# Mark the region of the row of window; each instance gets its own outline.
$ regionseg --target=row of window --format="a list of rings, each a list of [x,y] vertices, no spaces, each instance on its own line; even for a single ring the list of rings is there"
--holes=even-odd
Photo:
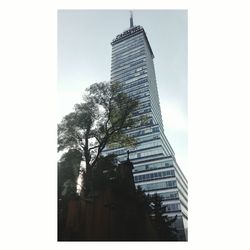
[[[149,150],[151,151],[146,151],[138,153],[131,153],[130,156],[130,160],[139,160],[141,158],[155,155],[162,154],[163,154],[163,152],[162,148],[158,148],[160,149]],[[125,161],[127,158],[127,156],[122,156],[117,158],[121,161]]]
[[[134,181],[137,182],[147,181],[157,179],[173,176],[175,176],[174,170],[168,170],[166,171],[158,172],[145,174],[136,176],[134,176]]]
[[[120,38],[119,37],[123,34],[116,36],[116,37],[112,42],[112,43],[111,43],[113,47],[118,48],[122,46],[123,46],[131,41],[135,41],[137,39],[141,38],[143,34],[141,33],[137,33],[130,37],[121,41],[120,39],[119,43],[112,44],[113,42],[118,39],[119,40]]]
[[[120,72],[115,73],[111,75],[111,80],[116,77],[116,78],[119,77],[124,77],[122,76],[127,75],[139,72],[139,71],[147,69],[147,68],[144,63],[139,64],[141,65],[137,65],[134,67],[130,67],[125,70],[124,70]]]
[[[111,80],[118,77],[122,77],[127,74],[134,73],[138,72],[139,71],[134,71],[138,68],[143,67],[143,70],[146,70],[147,68],[145,64],[145,62],[143,62],[137,61],[136,63],[138,64],[134,66],[127,65],[130,67],[125,69],[124,69],[113,75],[111,75]],[[133,71],[135,72],[132,72]]]
[[[144,80],[144,83],[146,79],[147,81],[147,74],[144,75],[146,76],[140,76],[139,78],[137,77],[131,79],[124,82],[123,85],[125,85],[129,84],[134,83],[140,80],[140,81]]]
[[[159,127],[154,127],[153,129],[152,127],[152,132],[159,132]]]
[[[141,55],[141,56],[136,57],[130,60],[128,60],[121,64],[113,65],[112,64],[111,71],[111,75],[119,72],[125,71],[129,68],[130,70],[130,68],[141,64],[146,61],[146,57],[145,55]]]
[[[128,94],[134,90],[136,90],[145,86],[147,86],[149,90],[148,77],[147,79],[147,74],[144,73],[144,75],[137,76],[125,82],[117,81],[121,83],[122,83],[122,90],[120,91],[126,91]]]
[[[122,70],[115,72],[111,74],[111,79],[113,79],[115,77],[119,77],[125,75],[123,74],[135,73],[141,70],[140,68],[144,69],[148,69],[147,68],[144,62],[139,62],[141,63],[137,63],[133,66],[129,65],[130,66]]]
[[[172,164],[170,163],[163,162],[159,162],[157,163],[153,163],[139,166],[135,166],[134,171],[135,172],[139,172],[143,171],[148,170],[158,169],[166,167],[172,167]]]
[[[118,54],[114,56],[112,54],[112,62],[117,62],[126,58],[127,58],[132,55],[136,53],[143,52],[145,53],[144,48],[144,46],[142,45],[140,46],[139,46],[133,49],[129,50],[126,52],[119,54]]]
[[[178,178],[178,187],[182,192],[184,194],[187,196],[188,194],[186,187],[185,189]]]
[[[176,211],[181,210],[181,206],[180,203],[174,203],[172,204],[167,204],[166,207],[166,212],[172,211]]]
[[[126,44],[123,46],[119,48],[112,48],[112,55],[114,55],[125,52],[126,51],[129,49],[131,49],[139,46],[144,44],[143,39],[139,39],[135,40],[135,41],[131,43],[131,42]]]
[[[178,174],[179,174],[181,179],[182,179],[186,186],[187,186],[188,182],[184,175],[183,174],[180,168],[178,168]]]
[[[146,70],[142,70],[142,71],[134,73],[126,74],[125,74],[122,76],[113,77],[111,80],[113,82],[121,82],[126,84],[128,82],[130,83],[134,81],[134,79],[137,79],[139,75],[141,80],[143,75],[145,77],[147,76],[147,72]]]
[[[150,101],[146,101],[144,102],[139,102],[139,104],[137,108],[135,109],[137,110],[142,109],[147,107],[151,107],[151,102]]]
[[[158,122],[156,123],[160,125],[163,126],[161,116],[160,117],[158,113],[157,115],[157,113],[153,107],[152,105],[151,109],[153,116],[155,120],[156,121]]]
[[[131,93],[131,89],[136,89],[134,90],[138,89],[138,86],[142,87],[141,88],[145,86],[148,86],[147,79],[147,77],[145,77],[143,78],[137,79],[131,83],[127,84],[123,84],[121,85],[122,87],[121,92],[125,92],[129,95],[127,96],[133,96],[135,95]]]
[[[128,62],[133,59],[140,57],[138,56],[142,56],[144,55],[146,57],[145,51],[143,49],[132,51],[131,52],[125,55],[118,58],[112,58],[111,63],[113,69],[113,66],[118,66],[119,64],[121,67],[124,62]]]
[[[161,199],[166,200],[175,199],[179,197],[178,194],[178,192],[176,191],[171,192],[159,193],[159,195],[163,198]]]
[[[188,211],[187,202],[188,202],[186,198],[185,200],[181,194],[180,199],[181,205],[183,206],[186,211]]]
[[[130,63],[130,67],[132,67],[136,65],[137,65],[137,67],[140,62],[142,64],[140,65],[139,66],[144,65],[146,65],[142,63],[145,63],[146,61],[146,57],[144,55],[142,56],[139,58],[140,57],[136,58],[141,60],[137,61],[138,60],[134,61],[136,60],[132,60],[128,63]],[[141,59],[142,58],[144,59]]]
[[[133,87],[137,86],[137,87],[142,84],[145,86],[146,86],[147,78],[142,78],[144,79],[140,79],[128,84],[123,84],[122,87],[123,90],[129,89]]]
[[[139,142],[150,141],[158,139],[160,139],[160,136],[158,135],[149,135],[151,136],[146,136],[141,138],[137,138],[138,143]]]
[[[153,127],[152,129],[152,125],[151,127],[148,127],[139,131],[135,132],[137,133],[133,135],[136,136],[138,136],[139,134],[139,136],[150,133],[154,133],[159,131],[159,128],[157,127]]]
[[[136,51],[130,55],[126,56],[126,58],[114,59],[111,60],[111,67],[112,65],[111,73],[113,73],[113,72],[116,68],[124,66],[124,65],[129,62],[136,61],[133,59],[139,59],[140,56],[140,59],[143,55],[146,59],[146,55],[145,53],[142,49],[137,51]]]
[[[112,50],[112,57],[114,57],[118,55],[122,54],[135,48],[140,47],[143,45],[144,45],[143,39],[142,41],[138,41],[130,44],[128,45],[122,46],[124,47],[119,50]]]
[[[160,106],[158,102],[156,102],[156,99],[153,99],[152,102],[152,108],[159,118],[161,121],[162,118],[161,117]]]
[[[143,52],[142,48],[141,50],[139,50],[135,52],[130,55],[128,55],[124,58],[120,58],[118,61],[118,59],[114,60],[111,61],[112,69],[113,70],[117,68],[121,67],[128,62],[132,61],[132,59],[138,59],[140,55],[141,56],[145,56],[146,59],[146,55],[144,50]]]
[[[147,73],[147,70],[141,70],[141,71],[136,73],[124,74],[120,76],[116,77],[113,78],[112,81],[124,82],[125,81],[136,78],[137,77],[143,75]]]
[[[113,45],[112,47],[115,51],[116,50],[130,44],[130,43],[134,43],[135,42],[139,39],[143,39],[143,34],[137,34],[137,35],[125,40]]]
[[[158,183],[145,184],[139,185],[142,189],[146,191],[150,191],[160,189],[168,188],[172,188],[176,187],[176,182],[175,180],[171,180],[171,181],[158,182]]]
[[[113,47],[112,50],[112,55],[116,55],[117,54],[122,53],[128,50],[129,47],[130,49],[136,47],[140,46],[144,44],[143,40],[137,40],[137,41],[127,44],[117,49]],[[132,46],[135,45],[137,46]]]
[[[144,108],[151,107],[151,102],[145,102],[141,104],[140,104],[136,110],[143,109]]]
[[[181,180],[179,181],[181,186],[182,186],[183,189],[187,190],[188,188],[187,184],[183,179],[181,175],[180,176],[179,172],[177,168],[177,174],[178,180]]]
[[[145,136],[142,138],[137,138],[138,143],[142,142],[140,143],[151,141],[153,140],[160,139],[160,136],[158,135],[151,135],[149,136]],[[120,148],[120,145],[117,145],[117,147],[113,147],[110,149],[115,150],[116,148]],[[107,155],[106,154],[105,152],[108,150],[106,147],[103,153],[103,155]]]
[[[150,101],[150,95],[149,90],[146,92],[144,92],[139,94],[135,92],[134,92],[130,94],[127,95],[130,96],[131,96],[137,99],[139,102],[140,103],[148,101]]]
[[[117,67],[115,66],[116,69],[114,73],[111,73],[111,79],[115,78],[116,77],[121,77],[125,74],[129,73],[129,71],[131,71],[137,68],[145,66],[144,67],[144,69],[147,69],[145,60],[146,60],[144,56],[141,56],[139,60],[134,60],[131,62],[127,62],[129,63],[123,64],[126,66],[120,66],[120,65]]]
[[[140,102],[138,103],[142,103],[145,102],[150,101],[150,96],[145,96],[147,97],[143,97],[138,100]]]
[[[136,150],[144,149],[145,148],[149,148],[161,145],[161,143],[158,139],[158,141],[156,141],[144,143],[141,144],[136,147],[135,150],[131,151],[130,154],[131,156],[132,154],[132,152]],[[117,150],[114,150],[108,153],[111,154],[117,154],[115,155],[125,154],[127,151],[127,149],[121,149]]]
[[[127,43],[131,40],[135,41],[133,40],[140,38],[141,38],[143,34],[140,32],[136,32],[138,33],[134,33],[133,36],[129,37],[129,39],[127,39],[123,40],[118,43],[115,43],[113,46],[117,48],[120,44],[124,44],[123,45]],[[121,34],[116,36],[116,38],[111,42],[113,42],[118,39],[119,40],[123,33]]]
[[[186,195],[181,191],[183,190],[178,189],[179,193],[180,193],[182,198],[184,199],[186,203],[188,202],[187,195]]]
[[[151,126],[155,125],[155,124],[152,117],[152,112],[147,112],[149,113],[144,113],[140,115],[132,117],[133,120],[135,120],[135,126],[136,128],[140,128],[147,125],[151,125]],[[147,121],[142,121],[143,116],[144,117],[147,118]]]
[[[153,132],[153,128],[144,128],[146,129],[142,129],[142,130],[131,133],[129,134],[132,136],[137,137],[135,136],[140,136],[145,134],[152,133]]]
[[[136,147],[136,150],[147,148],[153,147],[161,145],[161,141],[159,140],[154,141],[145,143],[143,143],[141,144]]]
[[[144,114],[151,112],[151,108],[145,108],[147,109],[142,109],[138,111],[133,112],[132,115],[135,116],[141,115]]]
[[[135,90],[134,87],[131,93],[130,91],[129,93],[126,91],[129,97],[137,99],[139,102],[139,103],[145,102],[141,100],[139,101],[138,98],[144,96],[142,97],[147,96],[149,95],[149,91],[148,86],[144,87],[144,85],[141,89],[140,87],[139,90]],[[142,94],[145,93],[147,94],[139,96],[139,94]]]

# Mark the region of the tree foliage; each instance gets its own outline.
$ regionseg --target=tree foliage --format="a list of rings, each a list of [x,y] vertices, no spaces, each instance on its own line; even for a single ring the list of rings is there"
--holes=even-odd
[[[166,205],[163,205],[163,201],[161,196],[160,195],[156,193],[152,195],[147,194],[142,190],[140,186],[138,186],[136,190],[137,195],[137,199],[141,207],[141,211],[146,211],[146,213],[150,216],[152,224],[157,234],[157,238],[158,240],[169,241],[173,241],[178,240],[177,237],[177,231],[174,225],[175,220],[176,222],[177,216],[171,218],[166,215]]]
[[[174,218],[169,218],[166,214],[166,207],[163,203],[162,198],[159,194],[156,193],[150,197],[151,216],[156,229],[160,240],[167,240],[169,241],[173,240],[177,240],[177,231],[173,224],[176,221],[177,217],[176,215]]]
[[[79,152],[86,165],[86,179],[90,180],[92,175],[92,169],[97,166],[97,163],[103,150],[107,146],[135,146],[136,142],[135,138],[125,133],[125,129],[140,126],[147,122],[147,118],[143,116],[136,118],[132,115],[138,106],[138,101],[130,97],[124,92],[123,92],[120,84],[114,83],[113,84],[102,82],[91,85],[86,91],[86,93],[83,98],[83,102],[75,105],[74,111],[64,117],[58,127],[58,151],[66,151],[73,150]]]
[[[70,150],[63,154],[59,163],[58,164],[58,196],[59,200],[63,196],[68,196],[75,195],[76,193],[77,180],[79,175],[80,168],[80,164],[82,159],[82,155],[79,151],[72,149],[70,149]]]

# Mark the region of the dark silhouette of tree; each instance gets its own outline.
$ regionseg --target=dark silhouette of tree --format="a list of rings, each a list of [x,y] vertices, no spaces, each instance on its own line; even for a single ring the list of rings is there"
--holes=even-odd
[[[173,218],[169,218],[166,214],[166,207],[163,203],[162,197],[158,194],[156,193],[153,195],[146,194],[144,190],[143,191],[139,185],[136,190],[136,202],[139,206],[139,211],[141,211],[141,213],[146,213],[150,216],[153,227],[156,232],[157,236],[156,238],[152,238],[151,240],[174,241],[178,241],[178,237],[177,233],[179,232],[175,229],[174,223],[178,217],[176,216]],[[149,240],[151,239],[146,239]]]
[[[110,154],[112,155],[104,156],[100,156],[98,161],[96,165],[93,169],[92,176],[93,176],[92,183],[92,192],[94,195],[97,191],[97,194],[100,190],[104,190],[107,186],[115,181],[116,181],[117,177],[116,169],[118,164],[116,157],[116,155]]]
[[[177,231],[173,224],[176,220],[177,219],[177,215],[173,218],[169,218],[166,214],[166,206],[164,206],[162,201],[162,197],[156,193],[154,195],[150,197],[151,218],[158,234],[159,239],[162,240],[173,241],[177,240]]]
[[[141,209],[146,210],[147,214],[151,215],[152,211],[152,209],[150,205],[151,203],[151,199],[150,195],[148,195],[144,192],[140,186],[139,185],[136,189],[136,194],[139,205],[140,203]]]
[[[79,151],[74,149],[70,149],[65,153],[61,156],[60,162],[58,164],[58,195],[59,197],[67,195],[70,195],[70,193],[76,193],[77,177],[78,179],[80,169],[80,165],[82,157],[82,155]]]
[[[81,160],[85,162],[86,170],[84,176],[84,182],[85,192],[87,195],[93,186],[93,168],[95,171],[103,149],[107,146],[135,146],[136,142],[135,138],[126,134],[124,128],[132,128],[146,124],[149,120],[144,116],[132,117],[132,113],[138,108],[138,101],[130,97],[122,91],[120,84],[114,83],[113,84],[101,82],[91,85],[90,88],[86,89],[87,93],[83,98],[83,102],[74,106],[74,111],[64,117],[58,127],[58,151],[66,151],[73,150],[78,152],[81,156]]]
[[[93,177],[91,194],[89,198],[85,196],[83,200],[87,204],[93,204],[93,208],[89,209],[86,219],[94,215],[89,211],[95,209],[97,218],[108,209],[112,209],[109,211],[114,214],[115,220],[110,219],[106,224],[113,228],[113,232],[109,239],[116,240],[175,240],[173,232],[175,231],[172,225],[174,219],[170,220],[163,216],[165,209],[161,201],[161,197],[155,194],[154,196],[146,195],[144,191],[139,187],[136,189],[129,189],[129,178],[124,178],[124,174],[127,175],[125,171],[119,171],[120,168],[127,169],[129,165],[120,165],[117,161],[115,155],[109,155],[105,157],[100,156],[96,167],[93,168]],[[80,210],[81,205],[80,196],[76,195],[76,190],[75,186],[68,185],[68,181],[73,183],[76,179],[76,174],[79,169],[81,156],[78,151],[70,150],[62,157],[63,161],[59,165],[59,169],[58,173],[61,179],[58,186],[61,191],[59,195],[58,232],[58,240],[77,240],[96,239],[91,235],[84,236],[84,224],[79,224],[78,229],[68,229],[66,221],[69,214],[73,213],[67,205],[74,199]],[[94,204],[106,196],[107,197],[113,197],[112,201],[103,203],[98,203],[98,209]],[[100,235],[101,239],[105,240],[105,233]],[[73,212],[77,215],[81,210]],[[132,164],[127,161],[125,164]],[[112,196],[107,196],[107,192]],[[87,225],[91,228],[92,224]],[[96,221],[92,223],[97,225]],[[96,235],[94,230],[92,234]],[[103,226],[99,224],[99,228]]]
[[[82,156],[80,152],[71,148],[70,150],[62,155],[61,160],[58,164],[58,220],[58,240],[65,238],[65,222],[67,214],[68,208],[68,200],[79,198],[76,192],[77,183],[77,179],[79,174],[80,164]]]

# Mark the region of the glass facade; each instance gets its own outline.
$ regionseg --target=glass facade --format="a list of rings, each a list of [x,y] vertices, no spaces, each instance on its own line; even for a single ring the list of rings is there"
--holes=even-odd
[[[164,134],[163,124],[162,120],[157,87],[153,60],[154,56],[143,27],[139,26],[133,26],[119,35],[111,42],[112,48],[111,82],[118,82],[122,84],[122,90],[130,96],[137,98],[139,102],[139,106],[133,114],[136,117],[146,114],[149,118],[148,124],[126,132],[136,137],[139,143],[135,149],[130,149],[130,159],[134,165],[134,178],[136,186],[140,186],[148,193],[152,194],[156,192],[162,196],[166,205],[166,213],[170,216],[178,215],[178,219],[176,223],[180,233],[179,235],[180,239],[185,240],[187,236],[183,232],[187,231],[187,181],[176,162],[174,152]],[[107,155],[112,153],[118,155],[118,160],[123,161],[127,160],[127,149],[123,148],[107,148],[103,151],[103,155]]]

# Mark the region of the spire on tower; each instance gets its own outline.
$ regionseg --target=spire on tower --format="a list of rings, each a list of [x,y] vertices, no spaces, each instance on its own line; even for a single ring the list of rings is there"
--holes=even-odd
[[[134,12],[130,11],[130,27],[131,29],[134,25],[133,24],[133,13]]]

